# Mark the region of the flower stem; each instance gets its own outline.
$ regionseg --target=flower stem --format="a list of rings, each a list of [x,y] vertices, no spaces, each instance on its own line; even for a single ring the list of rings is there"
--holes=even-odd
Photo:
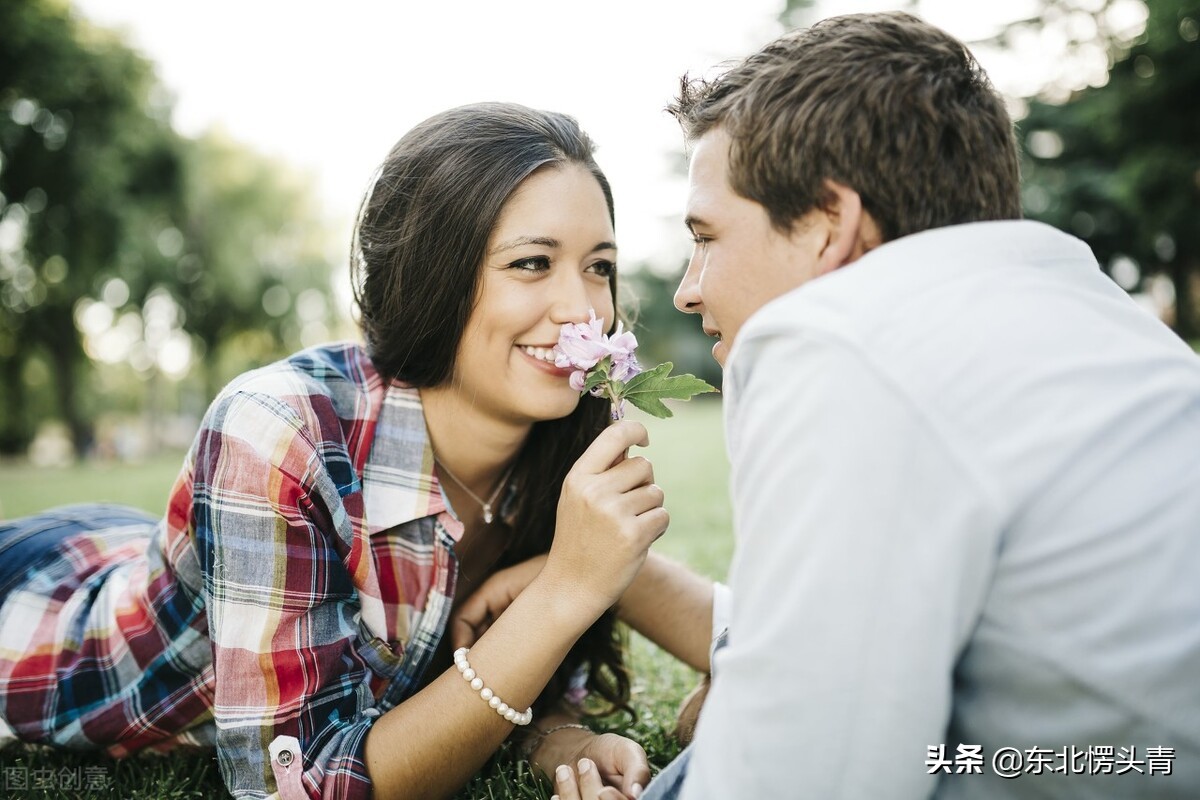
[[[617,421],[623,418],[621,399],[614,386],[612,381],[607,381],[606,386],[605,395],[609,398],[611,405],[611,420]]]

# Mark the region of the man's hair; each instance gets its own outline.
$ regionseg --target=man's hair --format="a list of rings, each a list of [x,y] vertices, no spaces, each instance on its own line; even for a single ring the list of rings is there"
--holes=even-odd
[[[854,189],[886,241],[931,228],[976,221],[1020,218],[1019,167],[1012,122],[1000,97],[966,46],[946,33],[910,15],[899,12],[838,16],[780,37],[712,81],[683,78],[680,95],[667,109],[679,120],[690,142],[719,127],[730,136],[729,183],[735,192],[764,206],[774,226],[783,231],[814,208],[827,208],[834,198],[823,182],[828,178]]]

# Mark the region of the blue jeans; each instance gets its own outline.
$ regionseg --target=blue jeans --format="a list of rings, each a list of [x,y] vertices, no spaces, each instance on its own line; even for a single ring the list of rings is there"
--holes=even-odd
[[[680,795],[687,773],[693,747],[689,745],[650,782],[640,800],[676,800]]]
[[[154,523],[158,519],[142,511],[126,507],[106,504],[90,503],[62,507],[14,520],[0,521],[0,605],[4,602],[11,590],[25,581],[27,577],[57,557],[57,549],[60,543],[76,534],[134,524]]]

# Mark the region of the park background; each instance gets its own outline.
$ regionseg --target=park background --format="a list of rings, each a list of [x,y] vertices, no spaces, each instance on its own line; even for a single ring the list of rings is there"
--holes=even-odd
[[[346,263],[353,214],[376,166],[402,132],[439,109],[477,100],[502,99],[572,113],[599,143],[598,159],[614,185],[624,301],[648,363],[667,360],[716,384],[721,379],[696,321],[674,312],[669,301],[691,247],[682,223],[686,168],[678,127],[664,111],[684,71],[707,76],[721,63],[749,53],[784,30],[836,13],[903,7],[968,41],[1018,119],[1025,213],[1087,240],[1112,279],[1195,346],[1200,333],[1200,3],[1196,0],[1019,0],[1013,3],[675,0],[589,4],[528,0],[506,3],[347,2],[319,10],[254,0],[214,0],[201,7],[137,0],[6,0],[0,8],[0,520],[83,499],[126,502],[158,514],[202,413],[219,388],[234,375],[320,341],[356,337]],[[676,419],[651,422],[651,451],[674,523],[659,547],[714,578],[724,576],[732,548],[719,398],[678,406]],[[180,756],[125,761],[9,748],[0,754],[0,791],[13,769],[45,784],[19,796],[64,797],[85,768],[105,779],[79,796],[211,797],[223,791],[211,756]],[[634,636],[637,718],[604,721],[643,740],[658,767],[675,752],[667,737],[674,706],[695,677]],[[462,796],[545,798],[546,790],[503,755]]]

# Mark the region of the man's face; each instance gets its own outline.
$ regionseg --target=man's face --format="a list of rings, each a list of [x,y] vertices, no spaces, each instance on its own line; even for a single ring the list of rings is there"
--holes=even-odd
[[[696,144],[690,164],[686,223],[695,241],[692,257],[673,300],[680,312],[700,314],[704,332],[719,339],[711,352],[722,368],[739,331],[747,319],[762,306],[819,274],[818,258],[827,239],[827,231],[815,211],[797,221],[789,235],[774,229],[764,206],[735,193],[728,182],[729,136],[719,127],[705,134]]]

